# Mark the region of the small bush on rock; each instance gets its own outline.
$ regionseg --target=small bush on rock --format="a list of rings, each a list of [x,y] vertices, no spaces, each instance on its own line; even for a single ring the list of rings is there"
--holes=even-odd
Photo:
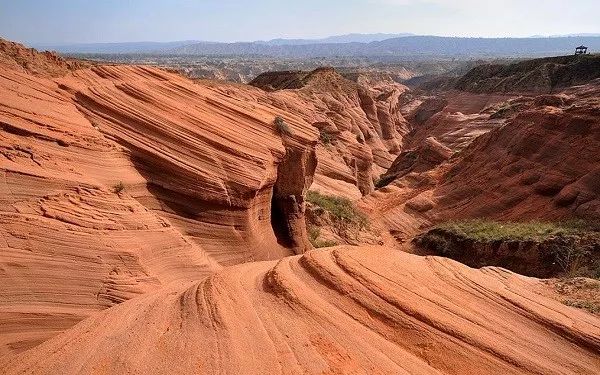
[[[391,175],[385,176],[386,175],[381,175],[378,181],[375,182],[375,188],[378,189],[382,188],[388,185],[394,181],[395,180],[395,176]]]
[[[330,247],[338,245],[337,243],[333,241],[319,240],[320,235],[321,233],[320,228],[319,228],[315,226],[310,226],[308,229],[309,240],[311,244],[312,244],[314,248],[321,248]]]
[[[118,183],[113,186],[113,192],[117,194],[119,194],[124,191],[125,187],[124,183],[121,181],[118,182]]]
[[[281,116],[277,116],[274,121],[274,124],[276,128],[278,133],[281,135],[292,135],[293,133],[291,129]]]
[[[334,139],[334,137],[330,134],[322,130],[321,130],[319,139],[323,144],[328,145],[332,143]]]

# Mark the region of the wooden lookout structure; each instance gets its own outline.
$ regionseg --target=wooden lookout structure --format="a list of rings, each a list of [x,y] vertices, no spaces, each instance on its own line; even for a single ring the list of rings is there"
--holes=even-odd
[[[589,49],[585,46],[582,45],[576,48],[575,56],[576,55],[587,54],[587,49]]]

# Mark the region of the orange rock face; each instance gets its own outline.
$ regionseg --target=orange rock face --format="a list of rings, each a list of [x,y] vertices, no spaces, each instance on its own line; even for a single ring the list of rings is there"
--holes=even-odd
[[[505,121],[501,118],[490,118],[492,108],[516,96],[509,94],[476,94],[457,91],[452,91],[440,93],[434,96],[416,97],[404,104],[402,109],[411,123],[414,130],[408,138],[405,147],[409,149],[416,148],[423,144],[428,137],[435,137],[439,142],[455,151],[460,150],[467,146],[477,137],[502,126]]]
[[[381,217],[389,230],[403,239],[409,238],[431,224],[442,221],[483,217],[507,220],[555,220],[577,218],[596,220],[600,215],[599,205],[600,193],[599,177],[600,153],[599,123],[600,113],[600,83],[596,80],[586,85],[569,88],[555,95],[530,95],[511,99],[505,103],[496,104],[475,115],[481,119],[462,123],[440,121],[449,106],[447,102],[422,124],[430,129],[423,131],[416,126],[408,144],[419,144],[415,149],[404,151],[385,176],[388,186],[365,198],[362,205]],[[458,152],[449,160],[433,150],[444,150],[430,141],[415,141],[422,134],[438,134],[436,140]],[[477,128],[480,134],[454,137],[458,134],[466,134],[468,127]]]
[[[54,52],[47,52],[40,53],[31,48],[27,48],[20,44],[14,43],[0,38],[0,66],[6,68],[23,72],[27,72],[34,75],[44,77],[59,77],[75,69],[82,68],[88,64],[78,61],[66,61]]]
[[[480,137],[462,153],[461,157],[444,177],[444,183],[435,191],[443,208],[439,215],[446,217],[483,216],[510,219],[556,219],[575,216],[591,219],[600,219],[600,81],[583,86],[571,88],[554,98],[544,96],[535,98],[531,106],[522,110],[502,128]]]
[[[470,374],[594,374],[600,365],[599,348],[600,326],[598,318],[530,292],[540,284],[538,280],[519,276],[498,268],[475,270],[448,259],[416,256],[379,247],[375,248],[339,248],[329,251],[315,251],[277,261],[247,264],[230,268],[199,282],[172,287],[131,300],[88,319],[70,330],[3,364],[7,373],[241,373],[245,374],[308,373]]]
[[[285,113],[292,135],[279,135],[271,122],[281,110],[259,103],[260,89],[222,85],[219,89],[194,83],[175,74],[152,68],[123,66],[90,67],[54,79],[40,78],[6,63],[0,73],[0,245],[1,251],[0,322],[13,322],[0,331],[0,352],[4,354],[26,349],[94,312],[173,281],[197,279],[224,266],[254,260],[276,259],[309,249],[304,222],[304,192],[310,186],[316,164],[314,148],[318,133],[300,119]],[[271,211],[279,213],[276,229],[272,224]]]
[[[354,77],[354,81],[343,77],[331,68],[321,68],[311,72],[271,72],[258,76],[251,84],[269,91],[276,91],[272,96],[274,105],[298,115],[319,130],[321,141],[317,148],[318,164],[313,189],[326,193],[345,196],[354,199],[372,192],[374,188],[373,182],[388,168],[402,148],[403,138],[410,130],[408,123],[401,114],[399,98],[407,88],[390,80],[380,80],[372,81],[362,76]]]

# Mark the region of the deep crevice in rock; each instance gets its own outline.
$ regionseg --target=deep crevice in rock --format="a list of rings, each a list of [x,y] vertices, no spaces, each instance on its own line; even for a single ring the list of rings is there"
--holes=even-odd
[[[271,201],[271,225],[278,243],[287,248],[291,248],[295,245],[293,240],[291,230],[288,224],[285,207],[288,205],[283,198],[279,197],[276,191],[276,187],[273,190],[273,195]]]
[[[271,203],[271,223],[273,231],[280,245],[293,250],[296,254],[300,254],[312,248],[308,239],[304,216],[305,210],[304,195],[312,183],[317,161],[314,149],[286,145],[286,156],[279,165],[277,171],[277,180],[273,188],[273,193]]]

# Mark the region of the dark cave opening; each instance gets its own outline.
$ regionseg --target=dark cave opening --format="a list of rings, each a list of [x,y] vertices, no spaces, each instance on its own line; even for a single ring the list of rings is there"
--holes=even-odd
[[[276,189],[274,186],[271,202],[271,225],[274,233],[279,244],[287,248],[292,248],[294,245],[294,241],[292,237],[291,230],[286,212],[286,208],[287,202],[285,202],[285,198],[278,197]]]

